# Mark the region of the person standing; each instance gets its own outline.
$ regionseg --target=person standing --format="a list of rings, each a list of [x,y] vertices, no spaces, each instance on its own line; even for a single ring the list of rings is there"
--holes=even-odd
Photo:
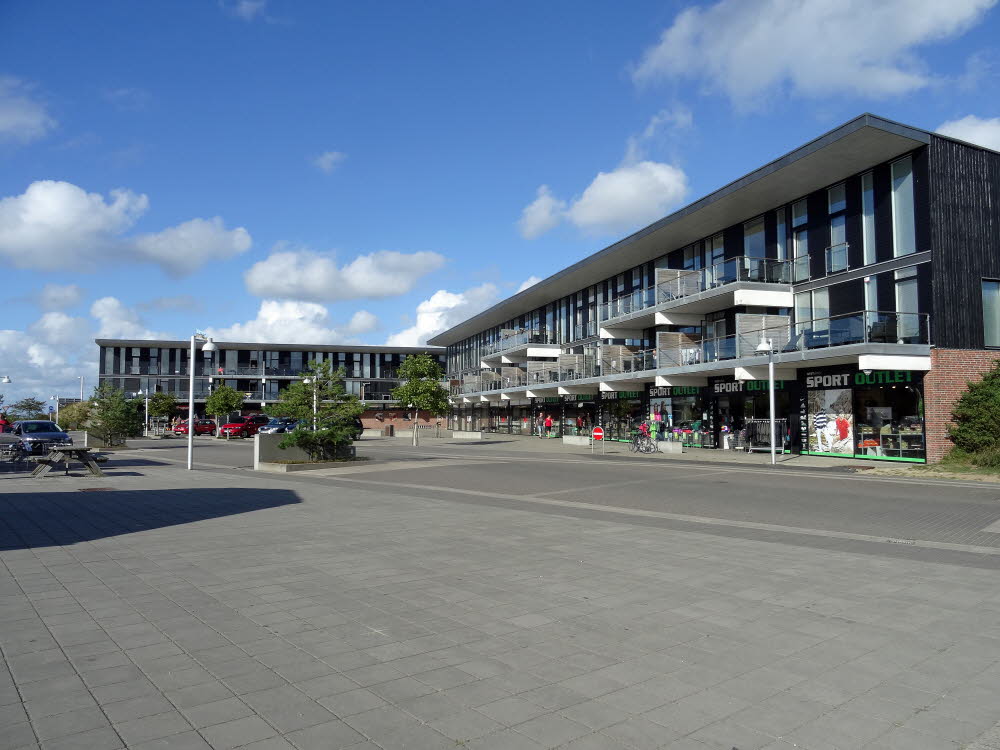
[[[551,437],[552,421],[551,415],[547,414],[544,419],[544,425],[545,437],[547,438]]]

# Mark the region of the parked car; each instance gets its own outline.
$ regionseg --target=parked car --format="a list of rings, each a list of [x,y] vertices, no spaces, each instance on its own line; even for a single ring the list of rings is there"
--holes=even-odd
[[[194,425],[194,435],[215,435],[216,429],[216,425],[213,420],[203,419],[196,419]],[[187,419],[176,425],[173,430],[176,434],[188,434],[188,428]]]
[[[293,418],[287,417],[272,418],[266,425],[260,427],[259,432],[263,434],[274,434],[290,432],[294,429],[297,421]]]
[[[227,423],[222,426],[219,431],[221,435],[234,436],[245,438],[256,435],[260,428],[267,424],[271,420],[265,415],[252,415],[247,417],[238,417]]]
[[[45,453],[50,445],[72,445],[73,442],[69,435],[54,422],[45,420],[25,420],[14,422],[11,431],[13,435],[18,436],[25,451],[30,454],[37,455]]]

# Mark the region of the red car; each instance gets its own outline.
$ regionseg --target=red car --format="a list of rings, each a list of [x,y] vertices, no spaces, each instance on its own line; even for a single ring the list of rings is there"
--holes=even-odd
[[[216,426],[214,421],[205,419],[196,419],[194,425],[194,435],[214,435],[216,430]],[[175,426],[173,431],[178,434],[188,434],[188,428],[187,419]]]
[[[257,434],[260,428],[267,424],[271,419],[265,415],[252,415],[248,417],[239,417],[230,422],[223,425],[220,429],[220,435],[237,436],[244,438],[250,437]]]

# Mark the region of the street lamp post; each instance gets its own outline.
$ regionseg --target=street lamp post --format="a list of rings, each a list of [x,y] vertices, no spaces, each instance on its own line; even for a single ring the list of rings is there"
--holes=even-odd
[[[317,431],[318,396],[318,378],[303,378],[303,384],[312,385],[313,399],[313,413],[312,428],[314,432]]]
[[[55,402],[55,410],[56,408],[55,415],[56,415],[55,420],[58,425],[59,419],[59,400],[57,395],[53,395],[49,399]]]
[[[84,380],[85,380],[84,376],[77,376],[77,378],[80,382],[80,402],[82,403],[84,399]]]
[[[766,352],[768,355],[769,409],[770,419],[770,442],[771,464],[776,464],[776,437],[775,404],[774,353],[773,342],[770,338],[766,340],[762,338],[757,348],[757,353],[762,353]]]
[[[148,436],[149,415],[148,411],[149,405],[149,395],[147,390],[140,390],[135,392],[134,396],[142,396],[144,399],[144,431],[143,429],[144,436]]]
[[[203,342],[202,351],[210,353],[218,350],[217,346],[213,341],[202,334],[197,333],[191,336],[190,344],[189,369],[189,385],[187,447],[187,470],[193,470],[193,464],[194,410],[195,366],[196,342]]]

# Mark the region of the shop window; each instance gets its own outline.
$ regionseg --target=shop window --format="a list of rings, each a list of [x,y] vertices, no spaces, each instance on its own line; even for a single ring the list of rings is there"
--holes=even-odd
[[[994,280],[983,280],[982,285],[984,336],[984,346],[991,348],[1000,347],[1000,281]]]
[[[857,441],[857,454],[875,458],[921,460],[925,458],[923,402],[919,387],[906,382],[881,384],[877,381],[886,380],[885,373],[859,373],[854,380],[863,382],[871,380],[876,382],[856,387],[854,391]],[[905,380],[902,373],[891,373],[889,380]]]

